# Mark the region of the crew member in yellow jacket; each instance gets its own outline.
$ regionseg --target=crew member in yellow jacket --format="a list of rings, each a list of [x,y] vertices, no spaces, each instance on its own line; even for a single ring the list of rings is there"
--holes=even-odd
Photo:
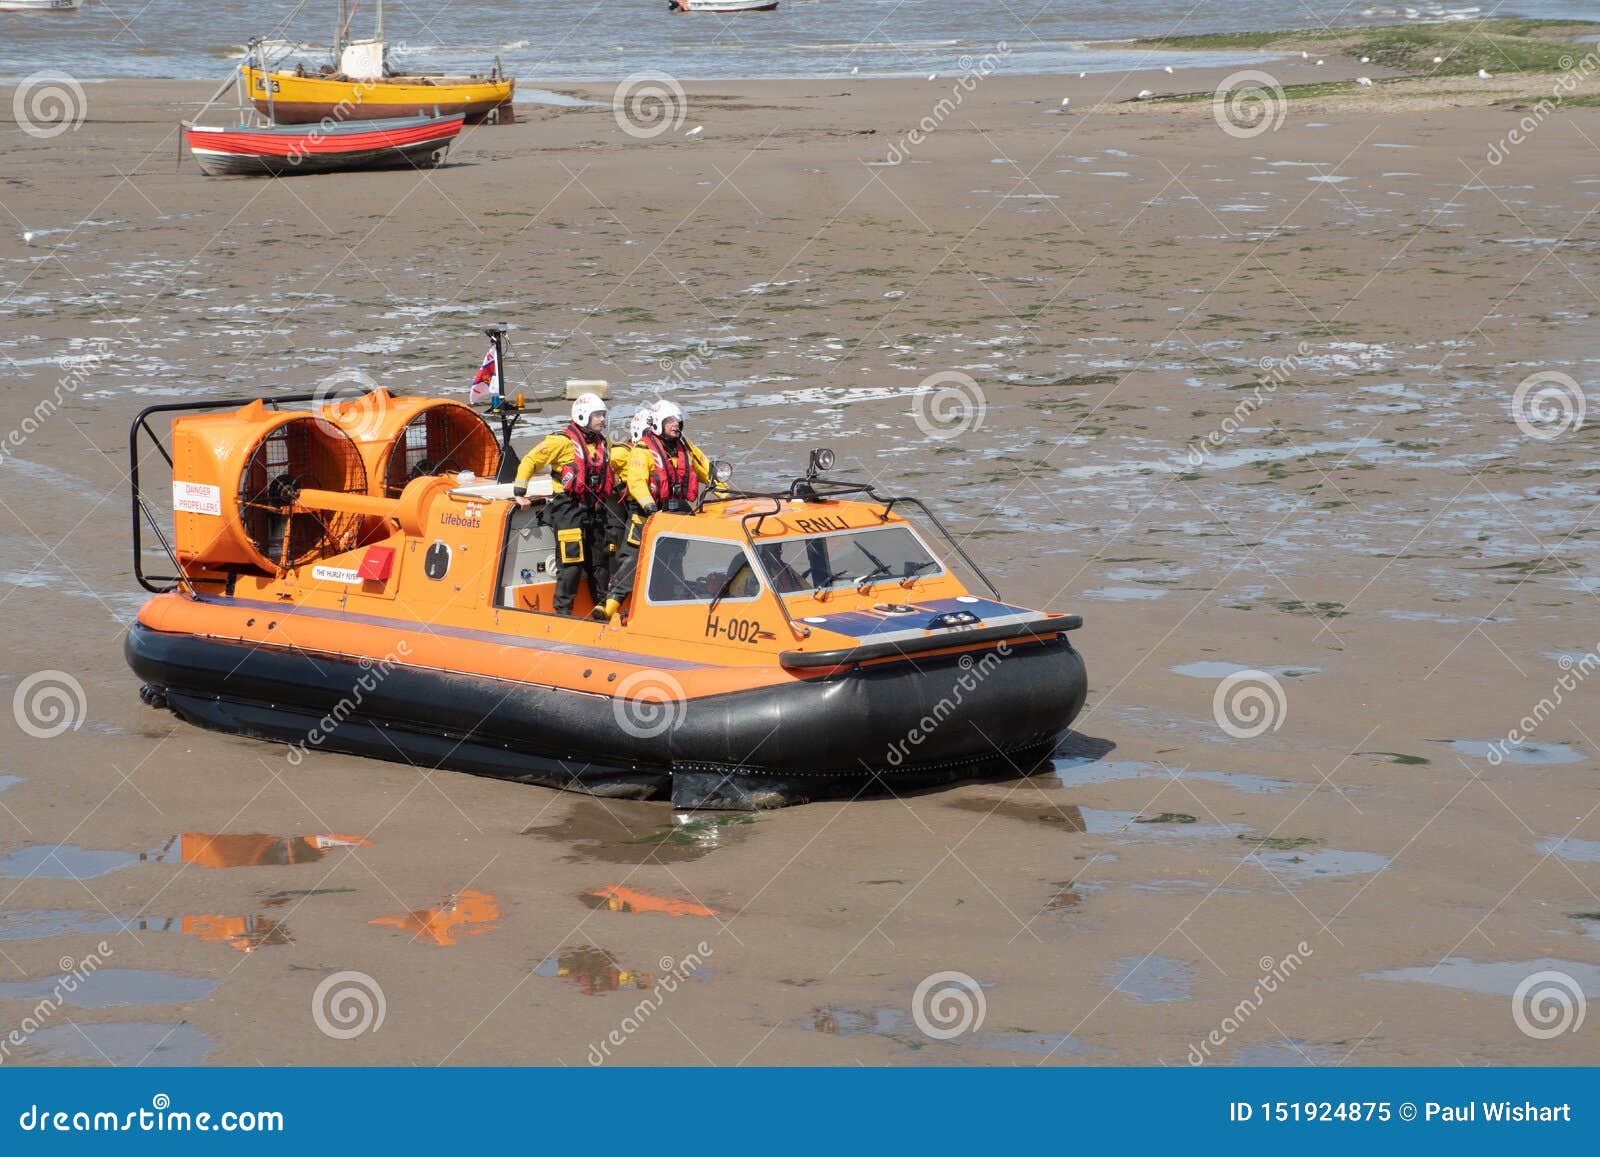
[[[617,488],[617,477],[612,467],[611,449],[603,433],[606,416],[605,402],[594,394],[583,394],[572,404],[571,421],[562,432],[550,435],[521,459],[513,491],[518,506],[531,505],[525,491],[534,474],[549,470],[554,494],[547,507],[546,522],[555,530],[557,541],[557,570],[554,612],[570,616],[580,583],[587,576],[593,602],[598,608],[609,585],[612,558],[605,505]]]
[[[596,617],[612,618],[632,593],[644,521],[659,509],[672,513],[690,513],[695,509],[703,487],[713,486],[711,460],[683,436],[684,414],[675,403],[660,400],[650,409],[646,429],[630,453],[625,472],[630,511],[604,607],[596,611]]]
[[[624,443],[612,443],[609,450],[610,460],[614,481],[611,489],[603,503],[605,549],[608,556],[608,574],[614,575],[627,531],[631,502],[627,481],[628,466],[632,450],[639,442],[647,428],[651,404],[639,407],[630,421],[628,442]],[[592,617],[603,621],[609,618],[604,612],[602,600],[596,599]]]

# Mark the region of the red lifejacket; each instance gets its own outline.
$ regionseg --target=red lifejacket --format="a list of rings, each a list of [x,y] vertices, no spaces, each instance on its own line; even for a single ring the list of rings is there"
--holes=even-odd
[[[693,504],[699,496],[700,481],[694,469],[690,446],[686,439],[679,438],[676,453],[667,449],[662,438],[654,432],[646,432],[644,440],[652,455],[652,468],[648,482],[649,491],[654,502],[661,507],[672,501],[680,501]]]
[[[561,468],[559,479],[563,491],[578,501],[591,505],[598,503],[613,492],[617,481],[610,463],[609,446],[603,436],[590,440],[576,423],[570,423],[564,432],[574,446],[573,460]]]

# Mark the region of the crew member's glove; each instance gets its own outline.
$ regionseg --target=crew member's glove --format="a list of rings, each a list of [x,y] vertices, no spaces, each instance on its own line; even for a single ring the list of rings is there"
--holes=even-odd
[[[658,507],[654,502],[641,508],[643,514],[647,517],[653,515],[658,511]]]

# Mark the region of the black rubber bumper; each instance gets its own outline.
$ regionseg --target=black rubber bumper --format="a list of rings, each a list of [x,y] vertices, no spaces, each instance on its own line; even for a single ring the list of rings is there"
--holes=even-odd
[[[919,657],[736,693],[645,705],[557,687],[359,661],[162,632],[135,623],[124,642],[128,665],[182,717],[202,726],[292,744],[291,759],[302,760],[318,751],[335,751],[459,770],[615,797],[670,800],[678,807],[765,809],[819,799],[907,791],[971,779],[1031,775],[1082,708],[1087,688],[1083,660],[1063,635],[1005,643],[955,656]]]

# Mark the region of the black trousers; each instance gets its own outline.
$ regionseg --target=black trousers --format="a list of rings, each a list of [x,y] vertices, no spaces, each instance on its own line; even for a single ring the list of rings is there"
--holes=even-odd
[[[598,605],[603,601],[611,576],[613,557],[607,519],[603,507],[591,507],[564,494],[551,499],[547,513],[548,523],[556,533],[557,575],[553,610],[558,614],[571,615],[580,583],[587,579],[591,598]]]
[[[606,594],[607,599],[623,602],[631,595],[636,575],[639,550],[644,524],[645,516],[637,505],[630,503],[616,536],[616,555],[611,581]]]

